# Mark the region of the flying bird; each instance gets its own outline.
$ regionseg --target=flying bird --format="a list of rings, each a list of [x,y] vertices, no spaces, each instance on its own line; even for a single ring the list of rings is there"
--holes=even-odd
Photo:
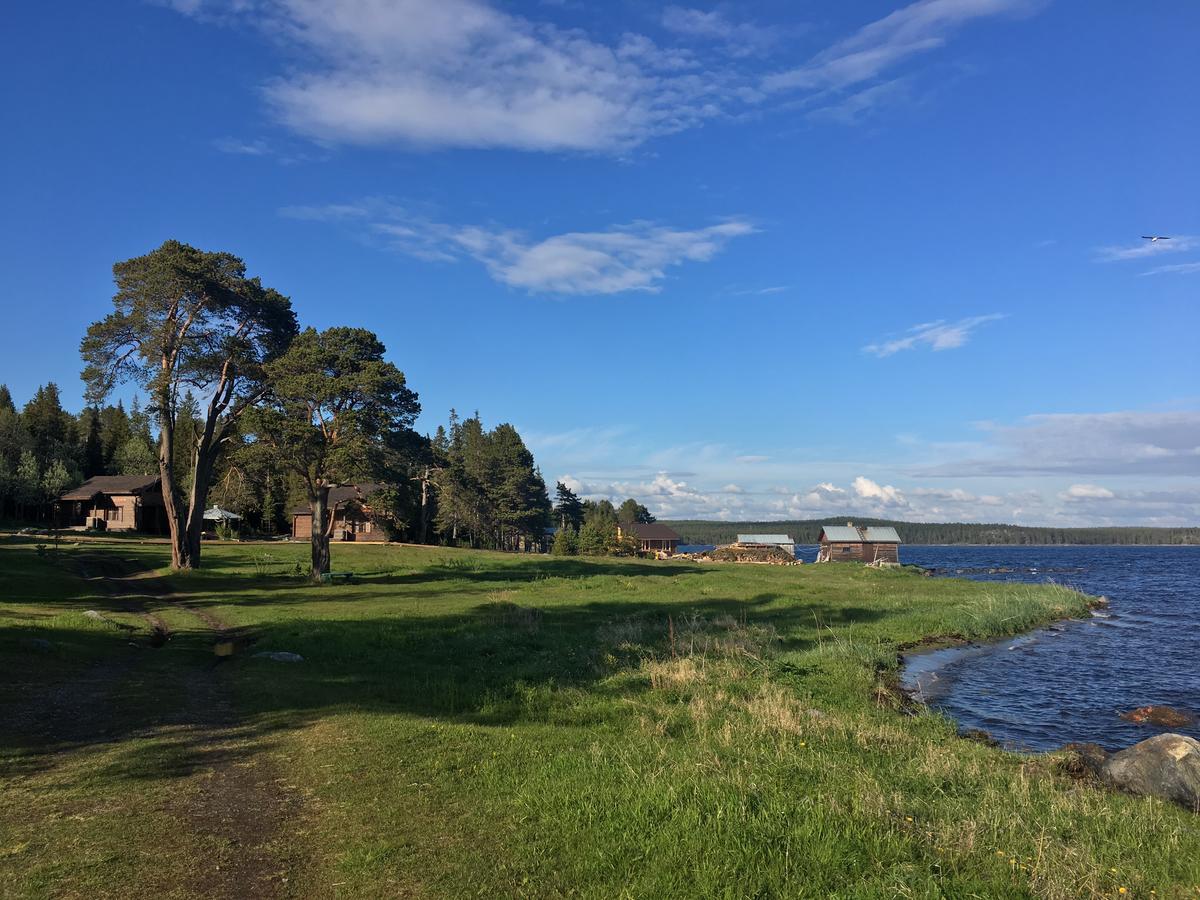
[[[1151,243],[1163,240],[1169,240],[1172,238],[1165,236],[1157,236],[1143,235],[1142,238],[1153,242]]]

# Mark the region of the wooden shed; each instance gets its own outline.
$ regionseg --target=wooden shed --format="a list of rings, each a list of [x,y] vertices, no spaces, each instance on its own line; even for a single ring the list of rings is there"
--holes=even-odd
[[[894,527],[861,527],[849,522],[844,526],[823,526],[819,539],[817,562],[846,561],[869,563],[880,561],[899,563],[898,550],[901,541]]]
[[[382,484],[370,483],[338,486],[330,489],[328,499],[328,508],[333,514],[333,540],[383,542],[388,539],[383,529],[371,518],[369,506],[366,502],[370,495],[384,488]],[[312,513],[309,505],[305,504],[292,509],[292,540],[310,541],[312,534]]]
[[[112,531],[138,531],[158,534],[167,532],[160,477],[155,475],[143,476],[107,475],[91,477],[78,487],[68,491],[58,497],[57,503],[61,524],[68,527],[82,527],[101,528]]]
[[[682,537],[668,526],[656,523],[632,523],[617,525],[619,538],[629,535],[634,537],[639,543],[641,551],[658,555],[671,556],[675,554]]]

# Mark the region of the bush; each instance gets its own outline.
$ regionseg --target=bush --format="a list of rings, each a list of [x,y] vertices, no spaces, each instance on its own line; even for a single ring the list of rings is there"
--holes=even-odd
[[[556,532],[551,551],[554,556],[573,556],[579,554],[579,538],[578,533],[572,526],[565,526]]]
[[[579,555],[594,556],[609,555],[617,542],[615,522],[592,520],[584,524],[579,532],[577,542]]]

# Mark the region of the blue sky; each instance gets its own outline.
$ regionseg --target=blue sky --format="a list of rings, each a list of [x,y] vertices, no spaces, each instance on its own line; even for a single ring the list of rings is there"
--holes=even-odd
[[[109,3],[21,4],[7,16],[3,166],[3,313],[10,339],[0,374],[20,403],[51,378],[79,405],[77,339],[110,305],[112,264],[173,238],[242,255],[252,273],[290,296],[306,325],[359,324],[376,329],[422,399],[428,431],[453,407],[519,426],[551,483],[560,477],[588,496],[638,497],[661,516],[769,518],[847,515],[1056,524],[1196,524],[1200,519],[1200,202],[1199,5],[1015,0],[819,3],[488,2],[484,0],[114,0]]]

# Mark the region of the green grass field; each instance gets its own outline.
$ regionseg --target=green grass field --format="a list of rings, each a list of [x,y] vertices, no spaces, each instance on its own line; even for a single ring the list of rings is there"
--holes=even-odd
[[[40,555],[31,541],[9,537],[0,542],[0,896],[593,897],[1200,897],[1200,824],[1195,816],[1162,802],[1113,795],[1066,774],[1066,754],[1021,756],[957,737],[951,721],[903,706],[893,684],[899,649],[927,637],[995,637],[1086,610],[1086,598],[1060,588],[970,583],[848,565],[781,567],[568,559],[391,546],[335,546],[334,569],[356,572],[354,583],[314,588],[293,574],[308,548],[289,545],[206,545],[202,572],[168,576],[165,545],[99,541]],[[267,650],[300,653],[304,663],[282,663],[253,655]],[[237,648],[227,660],[212,653],[218,638]]]

